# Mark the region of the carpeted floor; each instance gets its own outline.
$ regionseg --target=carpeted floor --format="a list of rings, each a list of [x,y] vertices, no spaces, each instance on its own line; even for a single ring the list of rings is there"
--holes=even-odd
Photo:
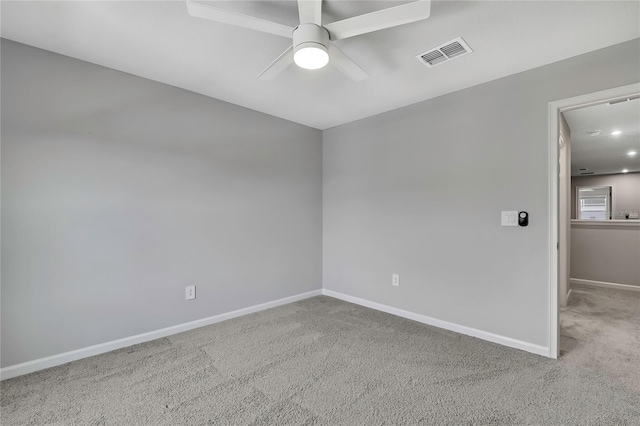
[[[560,318],[561,322],[560,356],[564,362],[602,372],[634,389],[640,394],[640,292],[618,290],[581,288],[572,290],[567,307],[561,309]]]
[[[611,365],[607,367],[571,352],[590,351],[583,327],[578,325],[582,305],[589,306],[591,295],[580,296],[562,315],[568,317],[563,332],[572,339],[563,345],[564,359],[557,361],[428,326],[322,296],[90,358],[2,382],[0,386],[2,425],[43,424],[76,425],[486,425],[490,424],[583,425],[640,425],[640,392]],[[637,359],[637,353],[630,355],[630,363]]]

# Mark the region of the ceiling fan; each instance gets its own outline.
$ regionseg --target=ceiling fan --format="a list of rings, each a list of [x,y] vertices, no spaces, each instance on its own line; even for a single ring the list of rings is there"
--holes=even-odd
[[[257,78],[270,81],[291,64],[295,62],[299,67],[307,69],[318,69],[324,67],[329,62],[354,81],[359,81],[368,77],[367,73],[331,42],[429,18],[431,0],[420,0],[338,21],[323,25],[321,20],[322,14],[322,0],[298,0],[298,8],[300,24],[294,28],[285,25],[187,0],[188,13],[192,16],[272,34],[292,39],[294,43],[265,69]]]

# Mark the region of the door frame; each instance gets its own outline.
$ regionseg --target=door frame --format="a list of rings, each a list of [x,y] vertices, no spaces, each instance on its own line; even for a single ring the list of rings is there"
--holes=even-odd
[[[556,359],[559,355],[559,290],[558,286],[559,278],[559,250],[558,246],[559,226],[559,139],[560,135],[559,120],[560,113],[571,110],[603,103],[640,94],[640,83],[633,84],[550,102],[548,108],[548,121],[549,189],[549,304],[549,357]]]

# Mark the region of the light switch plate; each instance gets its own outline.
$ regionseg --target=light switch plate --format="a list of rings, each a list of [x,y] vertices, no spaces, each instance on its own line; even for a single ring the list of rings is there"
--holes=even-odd
[[[518,226],[518,211],[502,211],[501,214],[501,225],[504,226]]]

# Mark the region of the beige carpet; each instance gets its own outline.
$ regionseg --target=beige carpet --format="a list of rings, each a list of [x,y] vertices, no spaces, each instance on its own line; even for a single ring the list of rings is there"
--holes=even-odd
[[[0,385],[2,424],[109,425],[494,425],[640,425],[640,393],[615,369],[584,361],[589,357],[570,354],[583,344],[577,336],[571,345],[563,345],[566,360],[556,361],[421,324],[322,296],[83,360],[6,381]]]
[[[560,353],[562,360],[568,363],[603,372],[612,378],[640,392],[640,292],[603,289],[582,288],[573,289],[566,308],[561,308],[560,318],[561,328]]]

